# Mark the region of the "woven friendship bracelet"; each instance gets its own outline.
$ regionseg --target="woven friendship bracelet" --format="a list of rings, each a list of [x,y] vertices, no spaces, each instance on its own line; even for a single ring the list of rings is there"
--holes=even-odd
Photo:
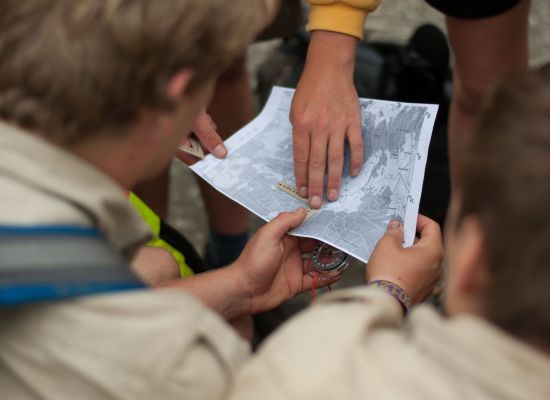
[[[413,305],[409,296],[402,288],[395,284],[389,281],[381,280],[375,280],[367,285],[371,287],[376,287],[380,288],[384,290],[397,300],[402,306],[405,316]]]

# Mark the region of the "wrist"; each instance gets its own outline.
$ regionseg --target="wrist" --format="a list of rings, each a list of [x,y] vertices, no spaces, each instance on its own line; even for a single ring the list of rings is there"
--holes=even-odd
[[[321,69],[334,69],[337,73],[353,75],[355,61],[355,57],[358,40],[352,36],[336,32],[324,31],[319,30],[312,33],[310,44],[308,50],[306,66]]]
[[[205,274],[214,274],[215,278],[214,287],[209,288],[217,292],[217,297],[221,297],[219,301],[218,312],[227,320],[247,315],[250,315],[251,305],[251,294],[249,288],[244,282],[241,270],[236,262],[228,266],[207,272]]]
[[[373,287],[378,288],[384,291],[394,298],[401,306],[404,314],[406,316],[412,306],[412,302],[410,297],[408,293],[402,288],[398,285],[390,281],[378,279],[379,280],[374,280],[368,283],[367,287]]]
[[[231,266],[221,268],[195,275],[185,279],[175,279],[162,285],[162,287],[173,287],[182,289],[198,298],[207,306],[227,320],[246,315],[250,315],[251,304],[249,294],[241,283],[241,278],[238,269]]]
[[[253,301],[255,294],[255,289],[253,283],[248,277],[245,270],[239,266],[239,260],[236,260],[235,262],[227,267],[226,268],[229,274],[228,278],[235,290],[235,297],[233,301],[235,304],[235,312],[237,317],[249,315],[253,315],[254,311]]]

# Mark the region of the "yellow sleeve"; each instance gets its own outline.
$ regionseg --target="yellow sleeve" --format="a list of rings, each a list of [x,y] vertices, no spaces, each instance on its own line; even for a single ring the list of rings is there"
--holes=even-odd
[[[308,0],[311,7],[310,10],[307,31],[324,30],[347,34],[362,39],[364,26],[367,15],[376,9],[380,0]]]

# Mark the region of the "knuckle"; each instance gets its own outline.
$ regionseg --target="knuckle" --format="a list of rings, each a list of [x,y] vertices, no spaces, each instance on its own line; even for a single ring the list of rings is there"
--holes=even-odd
[[[203,140],[209,137],[210,136],[210,132],[207,130],[203,124],[197,124],[196,129],[195,127],[194,133],[199,139]]]
[[[303,114],[299,114],[298,116],[291,115],[291,118],[290,118],[295,134],[300,135],[306,135],[309,127],[310,125],[310,121],[308,117]]]
[[[324,159],[323,159],[319,157],[312,157],[309,163],[310,167],[314,169],[319,169],[324,167]]]
[[[364,149],[362,141],[361,143],[354,148],[355,156],[355,157],[359,158],[363,158],[364,154]]]
[[[206,146],[211,147],[218,144],[217,136],[216,135],[211,133],[207,133],[201,140]]]
[[[330,119],[325,115],[318,118],[315,125],[318,131],[325,131],[329,129],[330,125]]]
[[[307,165],[309,160],[309,156],[308,153],[304,152],[296,152],[294,156],[294,158],[295,164],[300,165]]]
[[[363,152],[363,147],[362,149],[363,144],[363,140],[361,136],[357,135],[353,135],[347,138],[351,147],[358,152]]]
[[[310,181],[309,185],[308,190],[310,193],[311,194],[319,194],[322,190],[322,185],[318,183]]]
[[[387,233],[380,239],[377,245],[378,247],[383,248],[393,247],[395,242],[393,237],[391,234]]]
[[[337,164],[342,162],[343,160],[343,155],[339,152],[331,152],[328,157],[328,160],[330,164]]]
[[[346,121],[340,118],[333,118],[329,120],[329,121],[332,131],[332,135],[337,135],[343,141],[346,135],[347,125],[346,126]]]
[[[335,174],[329,176],[328,186],[332,188],[336,188],[340,187],[341,182],[341,178],[339,174]]]
[[[361,168],[363,164],[363,157],[361,154],[360,156],[356,155],[357,156],[352,157],[351,162],[352,167],[359,168]]]
[[[284,222],[290,215],[290,213],[288,212],[282,212],[278,214],[276,218],[278,223],[284,223]]]

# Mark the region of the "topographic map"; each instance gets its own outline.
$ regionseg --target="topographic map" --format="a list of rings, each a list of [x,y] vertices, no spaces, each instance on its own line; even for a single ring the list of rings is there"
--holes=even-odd
[[[360,103],[365,152],[365,162],[360,174],[356,177],[349,176],[349,149],[346,149],[343,178],[339,199],[334,202],[324,201],[322,208],[314,213],[299,227],[291,232],[295,235],[314,238],[336,247],[361,260],[366,262],[378,240],[382,237],[390,220],[396,218],[404,221],[405,235],[405,246],[412,245],[415,235],[416,222],[429,144],[437,111],[437,105],[404,103],[362,99]],[[210,155],[190,168],[217,189],[268,222],[282,211],[291,211],[307,204],[277,187],[280,181],[295,187],[293,164],[292,129],[289,120],[289,112],[294,90],[275,87],[266,105],[260,115],[225,142],[230,154],[224,159],[217,159]]]

